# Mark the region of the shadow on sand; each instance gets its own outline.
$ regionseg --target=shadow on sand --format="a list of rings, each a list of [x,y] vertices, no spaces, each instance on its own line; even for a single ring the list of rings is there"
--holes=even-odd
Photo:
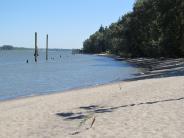
[[[139,80],[155,78],[173,77],[176,76],[184,76],[184,60],[183,58],[175,59],[168,59],[162,58],[158,59],[150,58],[137,58],[135,59],[121,59],[126,61],[134,66],[138,67],[143,69],[143,72],[138,74],[134,74],[136,77],[132,79],[126,80],[128,81]]]
[[[131,104],[118,106],[114,107],[106,107],[95,105],[86,106],[82,107],[80,107],[78,108],[83,110],[83,112],[79,112],[75,113],[72,112],[58,113],[56,115],[64,118],[64,120],[76,120],[85,119],[88,115],[89,113],[98,114],[105,113],[109,113],[121,108],[127,108],[139,106],[144,105],[150,105],[160,103],[162,103],[176,101],[184,100],[184,97],[180,97],[180,98],[173,99],[169,99],[157,101],[152,101],[139,103],[135,103]]]

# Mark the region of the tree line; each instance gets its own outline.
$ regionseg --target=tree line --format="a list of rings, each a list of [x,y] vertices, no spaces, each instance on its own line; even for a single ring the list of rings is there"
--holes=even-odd
[[[100,53],[105,52],[118,55],[124,57],[184,57],[184,0],[136,0],[133,7],[133,11],[128,13],[124,15],[116,22],[107,27],[102,26],[83,43],[83,53]]]

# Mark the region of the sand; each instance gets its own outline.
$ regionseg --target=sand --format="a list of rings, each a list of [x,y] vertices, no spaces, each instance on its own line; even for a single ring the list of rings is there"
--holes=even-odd
[[[15,100],[0,102],[0,138],[71,138],[75,137],[82,138],[184,138],[184,77],[169,77],[171,78],[154,79],[125,82],[121,82],[89,88],[74,90],[68,92],[42,96],[33,97]],[[90,126],[95,118],[95,121],[91,129]]]

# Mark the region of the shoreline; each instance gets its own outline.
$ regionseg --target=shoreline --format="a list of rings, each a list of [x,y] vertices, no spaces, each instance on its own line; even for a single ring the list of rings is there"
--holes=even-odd
[[[11,137],[16,138],[36,138],[51,137],[55,138],[74,137],[115,137],[119,138],[124,137],[138,138],[151,137],[160,138],[164,136],[169,137],[178,136],[176,137],[181,138],[184,134],[183,130],[184,128],[184,118],[182,117],[184,113],[184,102],[184,76],[174,77],[155,79],[141,80],[126,82],[119,82],[111,84],[101,85],[94,87],[75,90],[71,90],[70,92],[31,97],[17,100],[2,102],[0,105],[1,114],[0,115],[0,137],[7,138]],[[94,117],[96,119],[92,128],[89,127]]]
[[[27,99],[37,97],[47,96],[51,95],[55,95],[64,93],[68,93],[70,92],[82,90],[86,89],[97,88],[101,86],[115,84],[117,83],[130,81],[135,78],[131,78],[133,79],[128,80],[130,79],[122,80],[116,80],[109,82],[101,84],[91,85],[83,87],[80,87],[72,88],[62,91],[54,91],[40,94],[34,95],[23,96],[15,98],[8,99],[2,100],[0,100],[0,104],[5,102],[14,101]]]
[[[112,82],[98,85],[72,89],[61,92],[52,93],[41,95],[36,95],[29,97],[25,97],[4,101],[0,101],[0,112],[1,110],[0,119],[0,137],[7,138],[11,137],[16,138],[37,138],[50,137],[54,138],[77,137],[83,138],[90,137],[88,138],[99,137],[115,137],[120,138],[124,137],[139,138],[154,137],[152,138],[173,137],[182,138],[184,134],[184,118],[182,117],[184,113],[184,101],[184,76],[179,74],[178,70],[175,70],[177,74],[173,74],[173,68],[171,68],[172,71],[171,76],[162,76],[162,74],[158,74],[152,78],[152,72],[157,71],[157,70],[150,71],[145,78],[145,74],[140,74],[137,78],[121,81]],[[173,61],[181,64],[181,71],[183,74],[183,66],[181,61]],[[164,67],[163,74],[171,74]],[[169,65],[174,63],[169,60]],[[166,64],[167,60],[163,62]]]
[[[102,83],[98,84],[94,84],[90,85],[82,86],[71,88],[65,90],[59,91],[51,91],[43,93],[34,94],[23,96],[19,96],[11,98],[5,99],[0,100],[0,103],[8,101],[17,100],[27,98],[35,97],[39,96],[50,95],[59,93],[63,93],[75,90],[83,89],[88,88],[92,88],[98,86],[104,85],[111,84],[119,82],[126,81],[135,80],[135,77],[131,77],[133,78],[124,79],[122,80],[118,79],[107,82]],[[113,56],[108,55],[106,56],[109,57],[113,58],[116,56],[112,55]]]
[[[157,78],[168,77],[179,76],[183,76],[184,74],[184,58],[122,58],[122,57],[110,54],[95,54],[98,56],[103,56],[107,57],[112,58],[119,61],[124,61],[135,67],[140,68],[142,71],[142,73],[138,74],[136,74],[136,77],[129,80],[137,80],[148,79]]]
[[[0,98],[0,102],[7,101],[15,99],[20,99],[28,97],[38,96],[41,95],[45,95],[55,93],[66,92],[72,90],[84,88],[93,87],[96,85],[108,84],[114,82],[112,83],[119,81],[125,80],[123,76],[122,79],[119,79],[118,76],[114,77],[113,76],[108,78],[108,80],[104,79],[107,77],[105,75],[103,80],[103,76],[99,81],[95,81],[93,82],[89,80],[89,82],[84,84],[76,84],[69,86],[64,87],[66,86],[61,87],[61,85],[59,88],[59,83],[58,84],[58,88],[55,89],[54,87],[49,90],[45,90],[48,88],[44,86],[42,87],[44,88],[38,89],[35,87],[37,89],[32,89],[31,91],[31,87],[27,89],[29,90],[23,89],[21,90],[22,87],[20,86],[14,93],[13,89],[8,89],[9,86],[8,85],[4,88],[3,86],[2,89],[2,97]],[[8,93],[10,90],[12,94],[7,95],[6,92]],[[47,81],[42,81],[45,83],[44,85],[47,84]],[[26,94],[22,93],[23,90],[28,94]],[[85,76],[83,80],[88,79]],[[12,88],[17,87],[13,85]],[[67,86],[70,82],[70,81],[67,84],[66,82]],[[92,69],[93,66],[90,65]],[[59,81],[57,82],[62,82],[63,81]],[[71,82],[75,82],[76,81],[71,81]],[[52,85],[55,86],[57,87],[57,85]],[[104,68],[106,67],[102,67],[102,69]],[[61,80],[59,76],[58,79],[60,79]],[[28,85],[26,84],[22,83],[25,85]],[[67,75],[62,75],[64,76],[66,76]],[[9,81],[12,82],[13,80]],[[62,85],[65,85],[65,81],[64,84]],[[45,73],[44,70],[43,73]],[[30,69],[29,72],[31,71]],[[6,70],[5,68],[4,70]],[[60,73],[62,74],[62,72]],[[19,75],[21,75],[20,73]],[[131,75],[130,77],[132,77]],[[28,80],[27,78],[26,80]],[[42,85],[44,84],[40,84]]]
[[[44,96],[49,95],[64,93],[85,89],[97,87],[101,86],[114,84],[122,82],[126,82],[142,80],[147,79],[159,78],[166,77],[170,77],[184,75],[184,62],[184,58],[180,58],[179,61],[179,63],[183,63],[180,65],[183,66],[181,69],[181,73],[177,73],[174,75],[173,76],[168,73],[166,69],[166,72],[164,69],[164,74],[153,75],[151,72],[150,67],[151,65],[147,64],[147,62],[145,63],[143,62],[151,60],[150,62],[150,64],[152,64],[151,62],[154,62],[154,64],[158,64],[161,60],[163,63],[169,59],[163,59],[160,60],[152,58],[131,58],[133,59],[127,58],[122,58],[119,56],[118,56],[111,54],[94,54],[94,55],[107,57],[112,58],[119,61],[124,61],[133,66],[142,70],[139,74],[135,74],[134,77],[122,80],[115,80],[108,82],[102,84],[90,85],[83,87],[79,87],[71,88],[66,90],[60,91],[55,91],[39,94],[24,96],[13,98],[2,100],[0,100],[0,103],[5,102],[17,100],[27,99],[28,98]],[[176,67],[174,66],[170,69],[173,69]],[[174,59],[170,59],[169,60],[173,60]],[[175,59],[178,60],[178,59],[179,58]],[[153,71],[155,70],[153,69],[152,69]],[[173,70],[171,72],[172,74]],[[173,64],[172,62],[171,64]],[[176,71],[178,71],[177,69]],[[165,73],[165,77],[164,75]],[[161,69],[162,71],[162,68]]]

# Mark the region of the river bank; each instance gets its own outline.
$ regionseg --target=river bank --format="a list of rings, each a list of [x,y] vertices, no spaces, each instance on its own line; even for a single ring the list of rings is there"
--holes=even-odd
[[[50,137],[54,138],[77,137],[115,137],[119,138],[124,137],[138,138],[151,137],[155,138],[162,137],[173,137],[182,138],[184,134],[184,121],[183,117],[184,111],[180,109],[184,109],[184,77],[171,77],[169,78],[142,80],[127,82],[119,82],[117,83],[71,91],[66,93],[61,93],[16,100],[1,102],[0,107],[1,114],[0,115],[0,137],[7,138],[37,138]],[[95,122],[90,129],[90,127],[93,121]]]
[[[139,138],[154,137],[152,138],[173,137],[182,138],[184,134],[184,121],[183,117],[184,111],[180,109],[184,109],[184,87],[183,64],[183,59],[150,59],[141,58],[137,59],[123,59],[134,66],[138,66],[146,71],[139,74],[138,73],[136,78],[124,81],[113,83],[87,88],[71,90],[66,92],[32,97],[8,101],[0,102],[0,137],[7,138],[41,138],[50,137],[54,138],[77,137],[89,138],[100,137],[113,137],[120,138],[124,137]],[[144,67],[144,64],[149,67]]]
[[[140,73],[134,75],[136,76],[132,79],[127,79],[130,80],[137,80],[155,78],[171,77],[176,76],[183,76],[184,74],[184,58],[122,58],[122,57],[110,54],[96,54],[99,56],[104,56],[112,58],[119,61],[125,61],[133,66],[134,66],[141,69],[143,71]]]

